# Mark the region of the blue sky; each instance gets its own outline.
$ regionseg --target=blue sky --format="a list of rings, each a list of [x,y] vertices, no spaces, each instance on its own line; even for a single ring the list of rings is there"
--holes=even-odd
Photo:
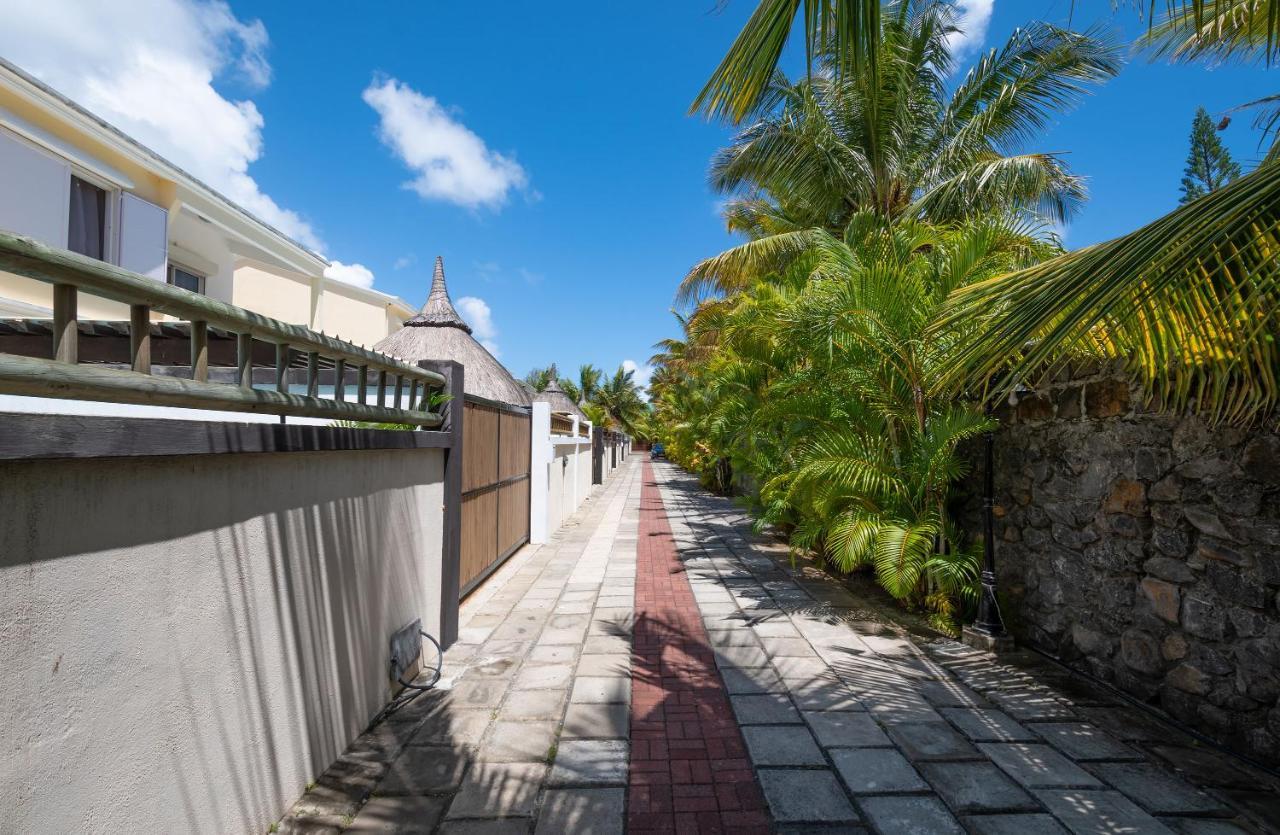
[[[346,267],[343,275],[421,304],[436,254],[444,257],[452,292],[475,322],[515,374],[552,361],[571,371],[585,361],[612,369],[625,360],[644,363],[655,340],[676,332],[670,309],[674,287],[691,264],[732,244],[715,212],[717,198],[705,185],[706,161],[729,136],[728,129],[687,115],[687,106],[755,5],[753,0],[663,0],[643,4],[390,2],[357,11],[350,3],[153,0],[147,4],[99,4],[89,0],[50,0],[17,10],[0,37],[0,51]],[[1174,207],[1195,106],[1215,112],[1275,91],[1276,72],[1257,68],[1171,67],[1132,58],[1120,76],[1050,130],[1034,149],[1065,152],[1074,171],[1088,176],[1092,199],[1065,232],[1070,247],[1121,235]],[[1036,17],[1064,23],[1070,0],[995,0],[982,45],[998,45],[1015,27]],[[1113,13],[1110,0],[1077,0],[1075,24],[1101,19],[1131,38],[1144,28],[1132,6]],[[1257,137],[1242,114],[1222,136],[1241,161],[1257,158]],[[971,20],[981,24],[991,0],[969,0]],[[68,15],[80,21],[75,39],[68,36]]]

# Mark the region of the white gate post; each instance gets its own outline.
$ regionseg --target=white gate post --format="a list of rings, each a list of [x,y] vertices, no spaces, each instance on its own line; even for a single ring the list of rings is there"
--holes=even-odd
[[[548,536],[548,515],[549,469],[552,459],[550,403],[534,402],[532,406],[530,432],[531,439],[530,480],[530,542],[535,544],[546,543]]]
[[[591,490],[591,453],[595,426],[589,420],[585,422],[587,429],[587,433],[585,441],[585,449],[587,453],[587,461],[583,468],[584,471],[583,476],[586,485],[582,488],[584,497],[590,494]],[[583,457],[582,453],[584,448],[580,442],[577,450],[579,458]]]
[[[578,435],[580,418],[576,415],[572,415],[572,428],[573,446],[572,445],[573,468],[572,510],[576,511],[579,506],[580,497],[579,488],[579,458],[578,454],[579,448]]]

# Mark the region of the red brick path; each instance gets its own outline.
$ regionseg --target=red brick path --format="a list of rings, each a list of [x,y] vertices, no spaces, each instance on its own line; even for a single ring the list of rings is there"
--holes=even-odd
[[[736,833],[770,832],[770,821],[723,684],[692,591],[672,539],[670,528],[650,464],[644,463],[638,542],[631,717],[631,744],[627,830],[631,832]]]

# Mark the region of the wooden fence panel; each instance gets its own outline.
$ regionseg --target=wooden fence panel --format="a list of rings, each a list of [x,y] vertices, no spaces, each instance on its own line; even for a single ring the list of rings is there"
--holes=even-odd
[[[498,471],[498,480],[506,480],[518,475],[529,473],[531,448],[530,438],[531,428],[529,417],[506,412],[501,414],[500,419],[501,440]]]
[[[529,502],[530,480],[525,478],[501,486],[497,492],[498,498],[498,543],[499,553],[506,552],[518,547],[529,539]]]
[[[572,418],[554,412],[551,416],[551,427],[553,434],[566,435],[573,435],[573,422]]]
[[[529,539],[530,462],[531,418],[526,409],[467,398],[464,404],[464,441],[460,586],[463,597]]]
[[[464,497],[462,504],[462,525],[460,582],[463,590],[487,571],[498,553],[496,519],[498,504],[498,492],[493,490]]]
[[[464,493],[493,484],[498,479],[498,434],[500,427],[500,412],[488,406],[467,402],[464,407],[464,466],[463,489]]]

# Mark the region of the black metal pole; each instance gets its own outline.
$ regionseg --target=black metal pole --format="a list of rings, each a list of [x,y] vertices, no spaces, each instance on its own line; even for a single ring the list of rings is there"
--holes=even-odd
[[[996,582],[994,532],[994,426],[984,433],[984,478],[983,511],[984,538],[983,545],[983,567],[981,573],[981,593],[977,617],[972,629],[994,638],[1003,637],[1007,634],[1001,616],[996,594]],[[989,421],[993,415],[989,399],[983,409]]]

